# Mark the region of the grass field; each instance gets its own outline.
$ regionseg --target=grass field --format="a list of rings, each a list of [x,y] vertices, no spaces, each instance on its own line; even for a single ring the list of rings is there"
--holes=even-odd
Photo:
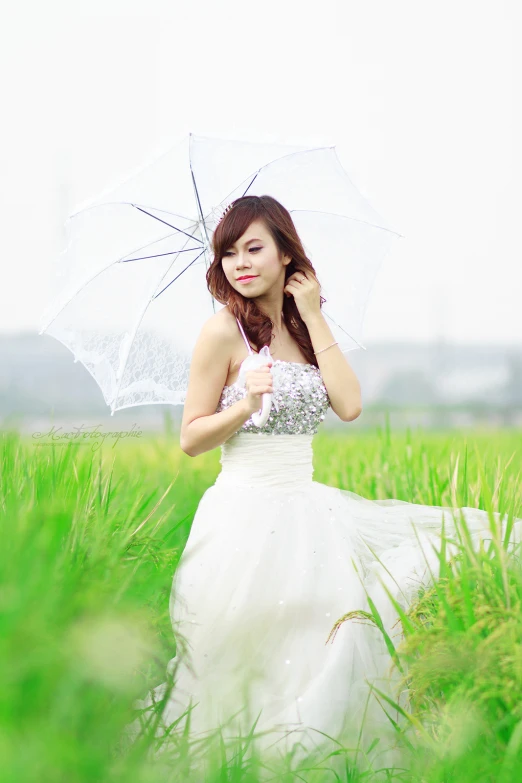
[[[458,567],[443,569],[440,581],[424,593],[403,619],[405,639],[395,656],[407,674],[412,711],[403,717],[410,730],[396,729],[408,758],[409,771],[359,776],[344,751],[309,770],[282,771],[270,777],[246,742],[233,749],[215,744],[207,750],[208,769],[191,773],[191,749],[181,736],[176,757],[166,766],[149,759],[150,735],[124,753],[118,745],[122,729],[132,718],[132,703],[165,678],[165,665],[174,653],[168,606],[171,583],[200,498],[219,472],[219,449],[192,459],[180,451],[176,435],[167,429],[162,437],[141,438],[94,450],[91,444],[51,445],[11,432],[1,433],[0,674],[0,782],[36,781],[155,783],[161,781],[351,780],[492,781],[508,782],[522,780],[522,569],[498,535],[489,549],[463,549]],[[391,497],[423,504],[480,507],[521,518],[522,433],[514,431],[427,434],[423,432],[391,433],[388,427],[354,435],[348,426],[341,435],[317,434],[314,441],[314,479],[374,499]]]

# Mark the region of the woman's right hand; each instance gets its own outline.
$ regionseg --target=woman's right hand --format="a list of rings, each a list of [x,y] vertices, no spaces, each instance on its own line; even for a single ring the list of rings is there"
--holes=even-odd
[[[270,370],[272,363],[262,366],[255,370],[250,370],[245,373],[245,384],[247,392],[246,398],[247,402],[247,406],[251,414],[259,411],[262,406],[262,395],[265,393],[273,393],[273,378]]]

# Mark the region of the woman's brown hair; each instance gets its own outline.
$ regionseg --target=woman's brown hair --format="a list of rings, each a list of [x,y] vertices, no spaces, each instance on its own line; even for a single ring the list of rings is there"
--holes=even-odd
[[[262,220],[273,238],[281,259],[283,254],[290,256],[292,260],[285,266],[285,281],[297,271],[310,272],[316,277],[315,270],[306,255],[290,214],[286,208],[274,198],[268,195],[257,196],[251,195],[237,198],[216,227],[212,239],[213,260],[206,274],[207,286],[213,297],[222,304],[227,304],[231,312],[241,323],[249,340],[259,352],[264,345],[270,345],[273,326],[271,319],[258,308],[255,299],[246,298],[232,288],[226,278],[221,262],[225,252],[243,235],[254,220]],[[300,348],[308,363],[318,366],[307,327],[301,317],[293,296],[283,296],[283,318],[289,332]],[[326,300],[320,296],[320,308]]]

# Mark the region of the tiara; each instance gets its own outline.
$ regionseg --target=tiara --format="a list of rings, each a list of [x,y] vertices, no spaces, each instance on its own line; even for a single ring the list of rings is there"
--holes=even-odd
[[[212,215],[216,221],[215,228],[218,225],[227,213],[234,205],[234,200],[223,210],[225,211],[221,212],[221,207],[212,209]]]

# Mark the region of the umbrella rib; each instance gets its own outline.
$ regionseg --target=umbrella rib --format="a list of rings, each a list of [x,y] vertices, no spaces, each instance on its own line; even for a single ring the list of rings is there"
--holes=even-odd
[[[42,328],[38,334],[42,334],[80,292],[101,274],[106,271],[113,265],[125,262],[125,257],[133,254],[146,247],[149,247],[157,242],[161,242],[169,238],[170,234],[145,245],[140,248],[136,248],[118,259],[109,262],[106,266],[99,270],[85,281],[79,285],[67,300],[54,315]],[[182,250],[177,251],[172,251],[179,253],[185,251]],[[197,237],[190,237],[197,239]]]
[[[344,168],[338,156],[335,145],[327,146],[301,150],[289,153],[273,160],[260,167],[255,174],[243,194],[245,195],[261,171],[275,162],[295,155],[324,150],[333,150],[339,165],[347,179],[358,192],[358,190],[351,180]],[[393,234],[404,239],[404,236],[397,231],[373,224],[367,221],[361,220],[343,215],[336,215],[336,213],[327,212],[323,212],[316,210],[289,210],[291,213],[299,211],[308,212],[316,212],[319,214],[329,214],[334,215],[359,222]],[[234,188],[221,203],[228,200],[230,196],[237,188]]]
[[[193,236],[189,234],[185,231],[152,214],[146,210],[133,204],[134,207],[143,213],[148,215],[154,219],[185,235],[198,241],[200,245],[204,245],[198,238]]]
[[[168,233],[167,235],[154,240],[133,250],[126,253],[126,254],[115,261],[110,263],[124,263],[127,261],[131,261],[136,259],[127,259],[127,257],[145,248],[150,247],[159,242],[162,242],[167,239],[175,235],[175,231],[172,233]],[[200,240],[196,236],[188,234],[185,232],[180,232],[182,233],[190,238],[194,239],[201,244]],[[185,248],[175,251],[171,251],[177,253],[186,252]],[[151,258],[157,256],[147,256],[143,258]],[[198,248],[193,248],[194,251]]]
[[[184,252],[190,252],[200,249],[199,248],[187,248],[182,250],[170,251],[163,253],[137,257],[133,258],[127,258],[121,259],[113,263],[127,263],[135,261],[152,259],[172,255],[176,253],[180,254]]]
[[[298,150],[281,156],[280,158],[276,158],[265,164],[264,164],[258,169],[257,174],[265,168],[275,162],[296,155],[300,155],[323,150],[328,149],[335,149],[335,146],[326,146],[322,147],[317,147],[307,148],[302,150]]]
[[[162,293],[186,271],[190,268],[190,266],[194,263],[205,253],[203,249],[196,258],[191,262],[172,280],[157,294],[156,294],[151,298],[153,299],[157,298]]]
[[[203,215],[203,212],[201,202],[197,185],[192,167],[191,154],[191,148],[189,144],[189,163],[194,190],[197,203],[197,207],[200,218],[201,231],[204,231],[207,244],[209,244],[209,239],[207,231],[206,219]],[[205,251],[205,244],[206,243],[202,242],[203,248],[203,254]],[[214,308],[213,300],[212,298],[213,310]]]
[[[203,215],[202,207],[201,203],[194,174],[191,167],[191,173],[194,187],[199,210],[199,213],[201,217],[202,223],[206,232],[206,224],[208,219],[212,213],[212,209],[204,218]],[[243,197],[257,177],[259,172],[256,172],[251,181],[243,193]],[[221,200],[220,204],[226,203],[229,197],[234,191],[230,191],[230,193],[225,198]],[[208,235],[207,238],[208,241]]]
[[[345,215],[340,215],[336,213],[320,211],[321,210],[306,210],[292,209],[288,211],[292,214],[293,213],[300,212],[322,214],[330,215],[361,223],[380,230],[388,232],[400,237],[404,236],[395,231],[363,220]],[[259,174],[260,170],[253,176],[251,181],[243,193],[243,197],[246,194]]]
[[[194,186],[198,210],[200,217],[203,221],[203,215],[201,202],[200,198],[199,193],[195,179],[194,172],[193,172],[191,160],[190,161],[191,177],[193,182],[193,186]]]
[[[294,209],[292,210],[288,210],[292,213],[301,212],[307,213],[322,214],[345,219],[360,223],[368,226],[374,228],[391,233],[397,236],[404,238],[403,235],[391,229],[371,223],[367,221],[357,218],[346,215],[330,212],[326,212],[319,210]]]
[[[198,189],[192,165],[192,158],[191,154],[192,150],[192,132],[189,136],[188,154],[189,160],[189,165],[197,204],[198,213],[200,218],[201,224],[206,234],[206,224],[205,219],[203,213],[202,206]],[[208,243],[208,234],[206,237]]]
[[[257,170],[243,193],[243,197],[252,185],[255,180],[258,176],[261,170],[275,162],[291,156],[326,149],[335,149],[335,147],[324,146],[326,147],[307,148],[282,155],[279,157],[275,158],[268,163],[263,165]],[[204,218],[200,199],[194,173],[192,167],[192,163],[190,153],[190,145],[189,147],[189,163],[194,187],[200,215],[204,226],[206,227],[206,221],[211,213],[210,213]],[[228,193],[228,194],[220,203],[226,202],[237,187]]]
[[[349,181],[352,186],[363,198],[371,207],[374,212],[379,218],[385,222],[381,215],[374,208],[370,203],[360,192],[356,185],[352,181],[350,177],[344,167],[340,159],[335,144],[332,148],[338,165],[346,179]],[[398,236],[404,239],[404,236],[396,231],[392,231],[389,229],[385,229]]]
[[[201,233],[205,232],[206,245],[203,241],[203,253],[205,255],[206,247],[210,245],[207,229],[206,219],[203,213],[200,197],[192,165],[192,159],[191,155],[192,145],[192,134],[190,134],[189,139],[188,151],[189,163],[193,185],[195,192],[200,219]],[[215,314],[215,300],[209,290],[212,308]]]
[[[367,349],[360,343],[350,334],[331,317],[327,312],[322,309],[321,308],[321,312],[334,323],[336,327],[337,327],[343,332],[361,348],[365,350]]]
[[[253,176],[250,182],[245,190],[242,195],[242,197],[244,197],[256,179],[259,173],[259,171],[257,171]],[[224,202],[226,203],[229,197],[233,191],[231,191],[228,196],[224,199],[223,199],[221,203],[223,204]]]
[[[247,187],[243,193],[243,197],[247,192],[253,183],[257,178],[259,174],[259,169],[252,178],[252,179]]]
[[[248,186],[244,192],[243,196],[245,195],[259,174],[263,169],[277,161],[283,160],[285,158],[290,157],[294,155],[302,154],[325,149],[334,149],[334,147],[330,147],[321,147],[299,150],[286,154],[274,159],[263,165],[257,170]],[[221,203],[228,200],[230,196],[237,188],[233,189],[235,190],[230,191],[228,195],[223,199]]]
[[[275,162],[294,155],[298,155],[323,150],[333,150],[339,165],[343,173],[355,189],[359,192],[358,188],[354,185],[343,166],[339,158],[335,145],[307,149],[289,153],[273,160],[259,168],[256,174],[257,177],[261,170]],[[372,224],[365,221],[357,221],[366,224],[394,234],[404,239],[404,236],[396,231]],[[301,211],[309,211],[307,210],[289,210],[290,212]],[[347,219],[358,220],[355,218],[349,218]],[[336,214],[334,213],[323,213],[326,214]],[[251,182],[247,189],[251,186],[252,182]],[[343,218],[347,216],[339,216]],[[372,210],[376,212],[373,207]],[[365,201],[369,201],[366,198]]]
[[[156,297],[155,295],[148,299],[142,309],[142,310],[137,319],[132,330],[132,334],[124,358],[120,363],[121,369],[121,373],[117,385],[115,393],[111,402],[111,410],[113,406],[113,402],[116,402],[119,394],[126,364],[139,327],[151,303]],[[172,265],[172,263],[164,273],[163,278],[167,275]]]
[[[113,206],[119,206],[123,205],[135,207],[137,206],[134,202],[126,201],[104,201],[102,202],[87,206],[76,212],[70,214],[65,222],[69,221],[81,214],[100,207]],[[154,207],[150,207],[164,213],[189,221],[192,219],[183,214],[170,212],[171,211]]]

